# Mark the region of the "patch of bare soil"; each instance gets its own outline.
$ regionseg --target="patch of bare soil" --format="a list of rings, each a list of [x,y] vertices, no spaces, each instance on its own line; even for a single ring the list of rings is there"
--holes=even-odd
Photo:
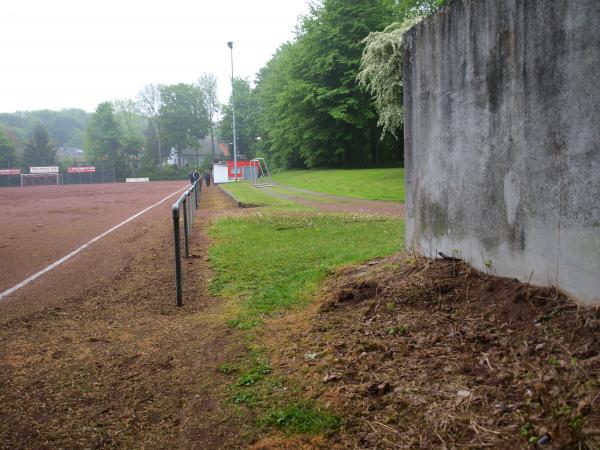
[[[233,359],[241,352],[239,344],[225,325],[225,306],[209,294],[207,287],[212,274],[204,256],[210,242],[202,228],[206,220],[195,223],[192,252],[197,257],[184,261],[184,308],[175,307],[172,249],[169,216],[162,225],[141,239],[140,247],[146,249],[134,257],[117,276],[108,280],[97,280],[96,285],[84,293],[63,301],[60,305],[10,316],[0,320],[0,448],[220,448],[241,446],[240,421],[225,406],[227,380],[216,368],[223,362]],[[218,190],[209,188],[203,191],[199,218],[205,219],[230,209],[230,203]]]
[[[459,261],[429,260],[404,254],[341,270],[331,277],[318,302],[309,310],[272,322],[267,333],[276,356],[274,367],[296,378],[304,393],[343,417],[344,423],[339,433],[322,444],[308,438],[303,441],[317,448],[600,448],[600,309],[578,306],[555,290],[530,286],[511,279],[488,276]],[[257,448],[286,448],[287,437],[279,436],[259,441]]]

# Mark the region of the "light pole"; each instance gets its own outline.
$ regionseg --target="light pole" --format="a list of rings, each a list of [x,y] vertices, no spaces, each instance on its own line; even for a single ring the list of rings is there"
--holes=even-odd
[[[233,57],[233,42],[229,41],[227,44],[231,51],[231,73],[232,95],[232,112],[233,134],[233,143],[234,165],[234,178],[236,182],[238,178],[237,157],[237,146],[236,129],[235,106],[235,97],[234,80]]]

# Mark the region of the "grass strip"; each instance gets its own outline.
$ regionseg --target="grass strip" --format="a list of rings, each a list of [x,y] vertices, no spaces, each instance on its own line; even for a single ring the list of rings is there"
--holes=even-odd
[[[214,240],[209,252],[209,258],[214,269],[211,289],[213,293],[238,300],[237,307],[228,323],[231,327],[244,330],[260,327],[263,319],[306,304],[312,299],[319,284],[327,275],[340,266],[359,262],[399,251],[403,246],[404,224],[402,220],[377,215],[355,214],[323,214],[311,211],[302,211],[293,203],[269,196],[245,183],[226,186],[242,202],[265,204],[266,208],[251,215],[218,218],[209,228],[209,233]],[[261,346],[258,330],[243,332],[248,344],[247,355],[221,365],[218,372],[230,376],[231,406],[241,417],[249,413],[257,418],[251,433],[265,434],[271,428],[277,428],[287,434],[328,434],[336,431],[342,423],[340,417],[305,399],[299,387],[294,381],[273,368],[268,354]]]
[[[405,197],[404,190],[404,168],[387,168],[385,169],[344,169],[322,170],[305,170],[285,171],[273,175],[273,180],[279,184],[328,194],[373,200],[382,200],[404,202]]]
[[[341,419],[325,410],[318,407],[309,402],[298,402],[300,403],[291,404],[281,408],[274,408],[262,421],[263,424],[277,427],[288,433],[297,433],[314,435],[322,433],[330,433],[335,431],[341,426]]]
[[[298,213],[293,215],[257,214],[251,216],[221,219],[211,226],[210,233],[216,240],[216,244],[211,247],[209,256],[216,272],[210,287],[215,294],[240,298],[239,314],[229,324],[238,328],[251,328],[259,324],[262,316],[270,315],[304,303],[311,298],[319,282],[333,269],[340,266],[390,254],[400,250],[403,244],[404,223],[400,220],[374,215],[349,215]]]

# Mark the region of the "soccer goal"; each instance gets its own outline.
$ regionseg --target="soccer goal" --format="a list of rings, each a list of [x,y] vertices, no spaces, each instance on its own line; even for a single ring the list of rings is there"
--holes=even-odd
[[[254,187],[273,187],[274,185],[272,182],[271,175],[266,162],[264,158],[253,158],[250,162],[254,167],[256,169],[251,171],[251,182]]]
[[[21,186],[46,185],[60,185],[62,180],[62,174],[58,173],[36,173],[32,174],[21,174]]]

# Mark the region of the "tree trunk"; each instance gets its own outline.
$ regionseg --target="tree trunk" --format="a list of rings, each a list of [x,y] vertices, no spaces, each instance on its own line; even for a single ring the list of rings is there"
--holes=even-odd
[[[371,159],[374,164],[375,165],[379,165],[379,155],[377,131],[376,127],[371,126],[369,134],[370,134],[371,152]]]
[[[159,171],[162,171],[162,153],[161,144],[160,129],[158,123],[155,122],[156,129],[157,133],[158,145],[158,161]]]
[[[212,120],[211,121],[210,132],[211,136],[213,159],[213,163],[216,159],[215,144],[213,131],[213,127]]]

